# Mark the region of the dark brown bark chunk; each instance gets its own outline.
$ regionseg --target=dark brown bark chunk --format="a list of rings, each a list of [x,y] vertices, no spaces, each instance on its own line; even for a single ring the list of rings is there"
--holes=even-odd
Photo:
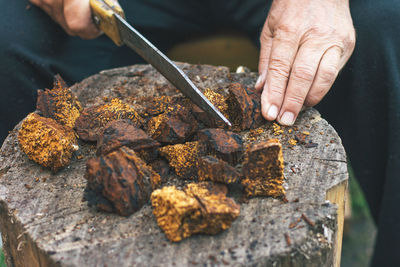
[[[128,216],[141,208],[149,199],[151,193],[160,183],[160,176],[156,173],[137,156],[134,151],[126,147],[122,147],[117,150],[112,152],[105,156],[89,159],[86,165],[86,173],[85,177],[88,181],[88,187],[108,200],[113,205],[114,211],[123,216]],[[101,208],[102,204],[97,207]]]
[[[155,139],[162,143],[168,144],[172,144],[182,142],[189,136],[194,132],[191,124],[182,121],[174,115],[164,113],[153,118],[149,121],[148,126],[148,131],[151,136]]]
[[[131,121],[134,126],[141,127],[145,121],[143,119],[132,107],[118,99],[112,99],[110,103],[102,105],[85,108],[75,123],[75,129],[80,138],[85,141],[96,141],[103,130],[105,126],[108,122],[122,119],[126,119]]]
[[[104,155],[117,149],[120,147],[124,146],[128,147],[136,152],[143,150],[152,149],[156,150],[160,145],[159,143],[151,138],[142,130],[133,125],[129,120],[119,120],[110,122],[105,126],[103,133],[99,137],[97,143],[97,155]]]
[[[235,168],[231,166],[226,162],[211,156],[204,156],[199,159],[198,166],[198,177],[199,181],[208,181],[219,182],[229,184],[238,182],[240,179],[240,174]]]
[[[283,162],[282,147],[278,139],[271,139],[270,140],[252,144],[247,147],[243,164],[243,173],[244,179],[242,180],[242,184],[245,188],[245,192],[248,197],[255,196],[268,196],[279,197],[284,195],[285,193],[283,186],[282,187],[284,177],[283,170]]]
[[[242,156],[243,152],[243,143],[242,139],[238,134],[222,129],[203,129],[197,133],[198,140],[206,144],[208,154],[209,153],[215,155],[220,158],[232,165],[236,165]]]
[[[255,89],[246,87],[238,83],[234,83],[229,85],[229,94],[227,100],[229,117],[232,123],[235,130],[244,130],[257,128],[265,122],[261,114],[261,94],[255,91]]]
[[[157,159],[149,164],[153,170],[159,174],[161,178],[162,182],[161,180],[162,184],[167,178],[170,172],[170,168],[168,162],[164,160],[160,159]]]
[[[183,142],[186,140],[196,132],[198,128],[197,122],[191,113],[189,109],[178,104],[173,106],[172,110],[163,113],[149,120],[148,125],[148,132],[152,138],[162,143],[167,144],[173,144]]]

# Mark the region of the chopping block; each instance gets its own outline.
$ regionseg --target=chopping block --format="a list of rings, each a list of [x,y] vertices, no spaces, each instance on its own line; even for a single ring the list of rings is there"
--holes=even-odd
[[[220,266],[339,266],[341,249],[346,189],[348,177],[346,155],[340,139],[334,129],[320,115],[316,110],[311,108],[302,112],[293,127],[297,132],[306,132],[313,145],[294,145],[289,142],[289,137],[274,131],[272,123],[266,121],[264,137],[280,139],[283,148],[286,197],[285,201],[272,198],[253,198],[241,205],[240,216],[235,220],[230,228],[216,235],[196,235],[177,243],[170,243],[157,225],[149,202],[139,211],[127,217],[101,212],[90,206],[85,198],[86,181],[84,177],[86,160],[95,155],[94,144],[80,143],[81,157],[74,157],[67,167],[55,174],[29,160],[19,147],[17,138],[20,122],[9,135],[1,148],[0,161],[0,226],[7,266]],[[106,102],[110,98],[117,97],[127,101],[132,97],[144,100],[176,91],[171,84],[149,65],[135,65],[127,67],[102,71],[72,86],[72,90],[85,107]],[[223,89],[233,82],[239,82],[246,86],[253,86],[258,74],[249,72],[232,73],[225,67],[180,63],[179,65],[199,88]],[[132,101],[133,108],[138,103]]]

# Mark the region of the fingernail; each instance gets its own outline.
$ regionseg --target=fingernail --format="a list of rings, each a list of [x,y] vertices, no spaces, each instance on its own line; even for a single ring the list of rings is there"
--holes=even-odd
[[[259,76],[256,82],[255,87],[257,87],[261,86],[261,82],[263,81],[264,74],[263,74],[259,75]]]
[[[291,112],[285,112],[282,116],[280,120],[280,123],[287,126],[291,126],[294,122],[294,114]]]
[[[271,105],[268,110],[268,111],[267,115],[270,119],[275,120],[278,114],[278,110],[277,106],[273,105]]]

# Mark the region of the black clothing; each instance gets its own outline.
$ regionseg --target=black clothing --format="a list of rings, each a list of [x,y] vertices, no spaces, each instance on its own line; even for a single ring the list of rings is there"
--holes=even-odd
[[[378,234],[373,262],[373,266],[400,266],[400,226],[400,214],[396,205],[400,203],[400,28],[400,1],[396,0],[350,0],[352,16],[357,33],[357,43],[355,51],[349,62],[342,71],[330,92],[317,107],[323,115],[335,128],[341,137],[361,186],[364,191],[373,216],[378,225]],[[54,74],[59,73],[70,85],[101,70],[144,62],[126,47],[117,47],[105,36],[92,40],[82,40],[77,37],[70,37],[41,10],[34,6],[27,8],[28,1],[12,1],[0,0],[1,13],[0,20],[0,86],[3,96],[0,100],[0,144],[9,132],[28,112],[33,111],[37,88],[51,88]],[[270,1],[256,0],[232,0],[228,1],[214,0],[195,1],[191,0],[121,0],[120,3],[125,11],[128,21],[164,52],[173,45],[191,36],[213,32],[220,28],[234,28],[245,32],[257,45],[260,33],[268,12]]]
[[[358,180],[363,190],[370,208],[371,213],[378,227],[378,231],[372,266],[400,266],[400,200],[400,29],[400,1],[394,0],[379,1],[369,0],[367,1],[350,1],[352,16],[357,35],[357,42],[355,51],[325,99],[316,107],[327,121],[331,123],[341,138]]]

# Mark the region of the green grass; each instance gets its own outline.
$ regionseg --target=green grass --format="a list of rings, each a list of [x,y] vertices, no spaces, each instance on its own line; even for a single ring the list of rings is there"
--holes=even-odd
[[[342,256],[341,265],[343,267],[360,267],[369,266],[369,262],[373,252],[376,229],[363,193],[355,177],[353,170],[349,164],[348,168],[349,172],[349,190],[351,202],[352,215],[349,221],[345,225],[346,229],[343,238]]]
[[[355,177],[354,172],[349,163],[348,167],[349,173],[349,186],[351,202],[352,211],[352,215],[354,219],[365,218],[370,218],[370,214],[368,205],[366,201],[363,193]]]
[[[0,267],[6,267],[4,255],[2,248],[0,248]]]

